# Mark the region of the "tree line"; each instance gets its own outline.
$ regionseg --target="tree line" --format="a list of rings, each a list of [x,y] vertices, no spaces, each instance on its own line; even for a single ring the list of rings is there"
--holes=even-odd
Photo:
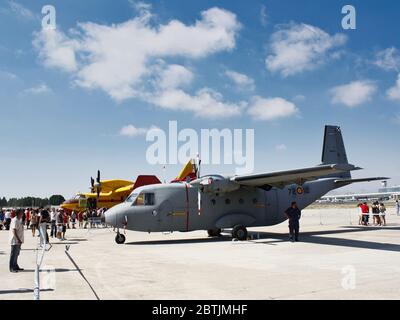
[[[65,198],[61,195],[52,195],[51,197],[47,198],[32,197],[12,198],[8,199],[8,200],[4,197],[0,198],[0,207],[20,207],[18,208],[25,207],[43,207],[51,205],[53,206],[57,206],[64,202]]]

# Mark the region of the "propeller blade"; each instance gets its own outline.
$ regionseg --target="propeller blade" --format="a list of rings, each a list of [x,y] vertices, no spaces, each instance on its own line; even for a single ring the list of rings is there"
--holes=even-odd
[[[100,183],[100,170],[98,170],[97,173],[97,183],[101,184]]]

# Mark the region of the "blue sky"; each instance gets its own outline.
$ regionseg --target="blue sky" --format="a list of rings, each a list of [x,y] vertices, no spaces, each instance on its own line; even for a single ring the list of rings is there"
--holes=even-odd
[[[143,133],[152,126],[167,130],[170,119],[178,121],[178,129],[227,128],[255,129],[255,172],[289,169],[319,164],[324,124],[341,125],[350,162],[365,168],[353,176],[389,176],[393,178],[390,184],[399,184],[400,90],[400,40],[398,36],[400,4],[396,1],[351,1],[357,12],[357,30],[343,30],[341,9],[348,1],[172,1],[144,2],[123,0],[115,1],[16,1],[0,0],[0,196],[48,195],[60,193],[67,197],[78,191],[87,191],[90,177],[100,168],[104,178],[134,179],[138,174],[154,174],[169,179],[175,176],[182,165],[167,165],[164,174],[161,166],[147,164],[145,153],[149,145]],[[56,10],[57,29],[46,33],[41,26],[42,6],[52,4]],[[233,166],[209,166],[203,167],[203,173],[234,173]],[[375,190],[380,184],[376,183],[354,185],[339,192]],[[127,135],[121,134],[121,128],[131,125]]]

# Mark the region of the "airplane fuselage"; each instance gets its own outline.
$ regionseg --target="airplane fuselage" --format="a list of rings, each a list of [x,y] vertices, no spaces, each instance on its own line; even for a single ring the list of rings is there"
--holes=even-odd
[[[303,209],[328,192],[336,188],[333,177],[304,183],[301,187],[295,184],[287,186],[281,189],[273,188],[268,191],[259,188],[241,186],[238,190],[225,193],[211,193],[199,192],[197,188],[185,183],[148,186],[136,190],[137,193],[145,193],[154,195],[152,203],[148,205],[136,205],[132,202],[125,202],[118,205],[106,212],[106,222],[118,228],[125,228],[129,230],[148,232],[158,232],[206,230],[214,229],[231,228],[237,225],[242,225],[247,227],[268,226],[278,224],[286,220],[284,212],[290,205],[292,201],[296,201],[299,208]],[[199,205],[199,194],[201,198],[201,204]]]

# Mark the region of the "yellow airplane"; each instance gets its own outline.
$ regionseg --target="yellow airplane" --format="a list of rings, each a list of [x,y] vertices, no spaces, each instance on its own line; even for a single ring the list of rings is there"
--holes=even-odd
[[[96,182],[91,178],[91,193],[79,193],[73,198],[67,200],[59,206],[69,213],[73,211],[80,212],[84,211],[87,209],[110,208],[124,201],[131,194],[133,190],[141,186],[162,183],[155,175],[141,175],[137,177],[136,181],[120,180],[115,179],[111,180],[105,180],[101,181],[100,176],[100,171],[98,171]],[[195,179],[196,177],[196,166],[193,160],[191,159],[172,182],[176,182]]]

